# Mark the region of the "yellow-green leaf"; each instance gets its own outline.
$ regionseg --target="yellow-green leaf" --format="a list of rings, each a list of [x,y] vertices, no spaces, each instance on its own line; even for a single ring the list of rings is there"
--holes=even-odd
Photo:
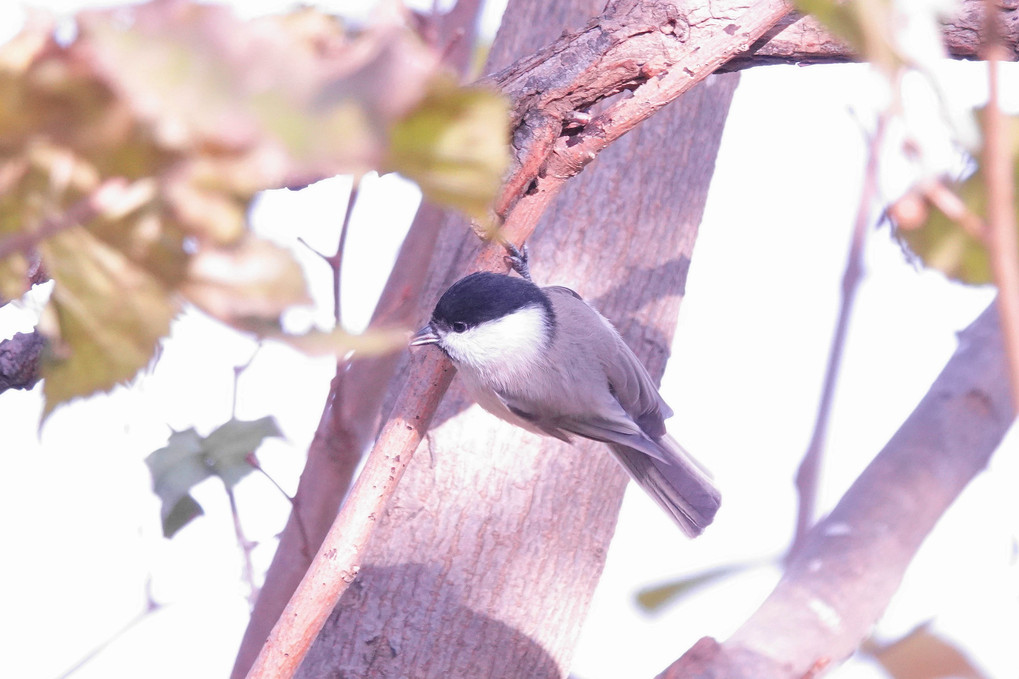
[[[397,171],[418,183],[424,193],[433,201],[457,207],[470,216],[481,219],[487,215],[509,161],[509,116],[507,102],[497,93],[481,88],[458,88],[451,81],[439,79],[421,103],[391,129],[389,154],[386,169]]]
[[[177,302],[156,278],[121,252],[95,237],[82,227],[72,227],[46,240],[40,246],[46,269],[56,283],[49,304],[49,316],[56,319],[57,327],[43,328],[51,342],[51,350],[43,364],[45,406],[44,417],[58,405],[73,398],[111,389],[116,384],[130,379],[151,360],[160,339],[168,333],[171,320],[177,312]]]

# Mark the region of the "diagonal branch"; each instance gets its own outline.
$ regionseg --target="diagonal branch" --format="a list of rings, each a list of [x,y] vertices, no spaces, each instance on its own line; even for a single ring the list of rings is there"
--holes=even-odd
[[[832,514],[812,529],[790,561],[784,576],[771,595],[731,638],[721,644],[705,637],[660,676],[664,679],[692,676],[724,679],[800,679],[848,657],[858,646],[888,604],[912,558],[933,526],[973,477],[983,469],[1013,421],[1013,406],[1004,367],[1006,361],[997,311],[993,304],[961,334],[957,351],[912,414],[844,496]]]
[[[554,43],[489,78],[489,82],[498,87],[513,100],[515,163],[496,204],[496,211],[505,218],[504,231],[510,241],[521,243],[567,180],[579,173],[601,150],[698,83],[736,55],[744,51],[791,10],[785,0],[758,0],[737,17],[713,17],[701,3],[674,1],[615,0],[581,32],[565,35]],[[587,124],[577,127],[577,112],[585,113],[619,93],[630,93],[611,102]],[[483,260],[490,268],[498,264],[492,256]]]

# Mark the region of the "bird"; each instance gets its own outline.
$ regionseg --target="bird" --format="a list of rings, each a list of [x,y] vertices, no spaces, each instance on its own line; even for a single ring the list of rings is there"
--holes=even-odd
[[[562,286],[539,287],[530,278],[526,254],[509,245],[507,261],[520,276],[484,271],[470,274],[453,283],[440,297],[427,324],[410,339],[411,346],[435,345],[450,358],[470,395],[483,409],[526,430],[570,442],[574,436],[604,442],[623,468],[690,538],[699,535],[712,521],[720,505],[720,494],[707,471],[667,433],[664,421],[672,415],[649,373],[610,322],[573,290]]]

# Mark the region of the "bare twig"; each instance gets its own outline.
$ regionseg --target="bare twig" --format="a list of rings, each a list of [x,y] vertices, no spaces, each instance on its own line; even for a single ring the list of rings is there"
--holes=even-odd
[[[342,327],[342,310],[341,289],[342,269],[345,247],[353,212],[356,205],[359,193],[359,179],[355,178],[348,196],[348,200],[340,231],[336,250],[333,256],[325,258],[331,267],[333,278],[334,306],[334,319],[337,327]]]
[[[258,595],[259,588],[255,582],[254,571],[251,556],[255,543],[246,538],[241,522],[233,488],[224,479],[224,487],[229,501],[236,538],[243,556],[242,579],[248,584],[248,595],[249,607],[253,608]]]
[[[263,346],[260,340],[254,350],[246,361],[242,364],[233,366],[233,371],[234,375],[231,406],[231,417],[237,418],[237,408],[239,388],[239,380],[241,375],[248,369]]]
[[[863,254],[866,235],[878,189],[878,174],[880,153],[890,112],[885,111],[878,116],[876,127],[868,145],[868,158],[845,270],[842,281],[842,298],[836,327],[830,350],[818,411],[811,439],[796,476],[796,484],[799,502],[795,538],[790,552],[794,553],[814,521],[818,480],[837,379],[843,355],[848,325],[863,269]]]
[[[997,3],[991,0],[986,1],[986,32],[988,37],[985,53],[989,75],[989,100],[983,112],[984,139],[983,148],[983,168],[987,193],[987,237],[991,267],[998,292],[997,300],[1004,335],[1013,400],[1019,408],[1019,243],[1017,239],[1013,182],[1012,157],[1013,152],[1008,123],[999,106],[999,68],[1003,53],[997,21]]]
[[[150,615],[162,608],[162,604],[156,602],[152,594],[152,578],[150,574],[146,581],[145,587],[146,595],[146,606],[114,634],[96,646],[69,668],[55,679],[68,679],[74,675],[113,643]]]
[[[993,304],[960,335],[958,349],[915,410],[845,495],[830,515],[811,530],[789,562],[783,578],[763,605],[722,645],[709,638],[702,639],[660,676],[664,679],[695,676],[705,679],[799,679],[823,666],[843,661],[862,642],[898,587],[904,572],[933,526],[975,475],[982,471],[1013,421],[1013,403],[1002,373],[1006,361],[996,309]]]
[[[249,607],[253,608],[258,596],[259,589],[255,581],[254,569],[251,556],[255,543],[247,539],[244,533],[234,491],[229,483],[223,478],[224,487],[229,503],[237,542],[243,557],[242,579],[247,583]],[[240,376],[248,369],[263,346],[260,342],[247,360],[242,364],[233,366],[234,375],[231,406],[231,417],[236,419]],[[247,457],[254,458],[253,452]],[[273,481],[278,489],[280,487]]]

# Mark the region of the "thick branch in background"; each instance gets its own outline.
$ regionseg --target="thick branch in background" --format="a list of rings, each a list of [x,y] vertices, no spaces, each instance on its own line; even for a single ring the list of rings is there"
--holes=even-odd
[[[912,558],[933,526],[973,477],[983,469],[1014,419],[1006,368],[1006,361],[997,311],[992,305],[960,335],[959,348],[918,406],[827,518],[814,527],[789,563],[783,578],[766,601],[730,639],[721,644],[705,637],[660,676],[664,679],[698,676],[707,679],[798,679],[846,659],[859,645],[888,604]]]
[[[721,70],[730,71],[771,64],[798,64],[841,63],[859,59],[845,44],[834,37],[813,17],[793,13],[783,19],[744,54],[725,64]],[[962,0],[951,14],[942,21],[942,36],[948,56],[960,59],[978,59],[985,39],[984,0]],[[1013,3],[1000,3],[998,9],[1002,30],[1002,41],[1010,56],[1009,60],[1015,60],[1019,54],[1019,8]]]

